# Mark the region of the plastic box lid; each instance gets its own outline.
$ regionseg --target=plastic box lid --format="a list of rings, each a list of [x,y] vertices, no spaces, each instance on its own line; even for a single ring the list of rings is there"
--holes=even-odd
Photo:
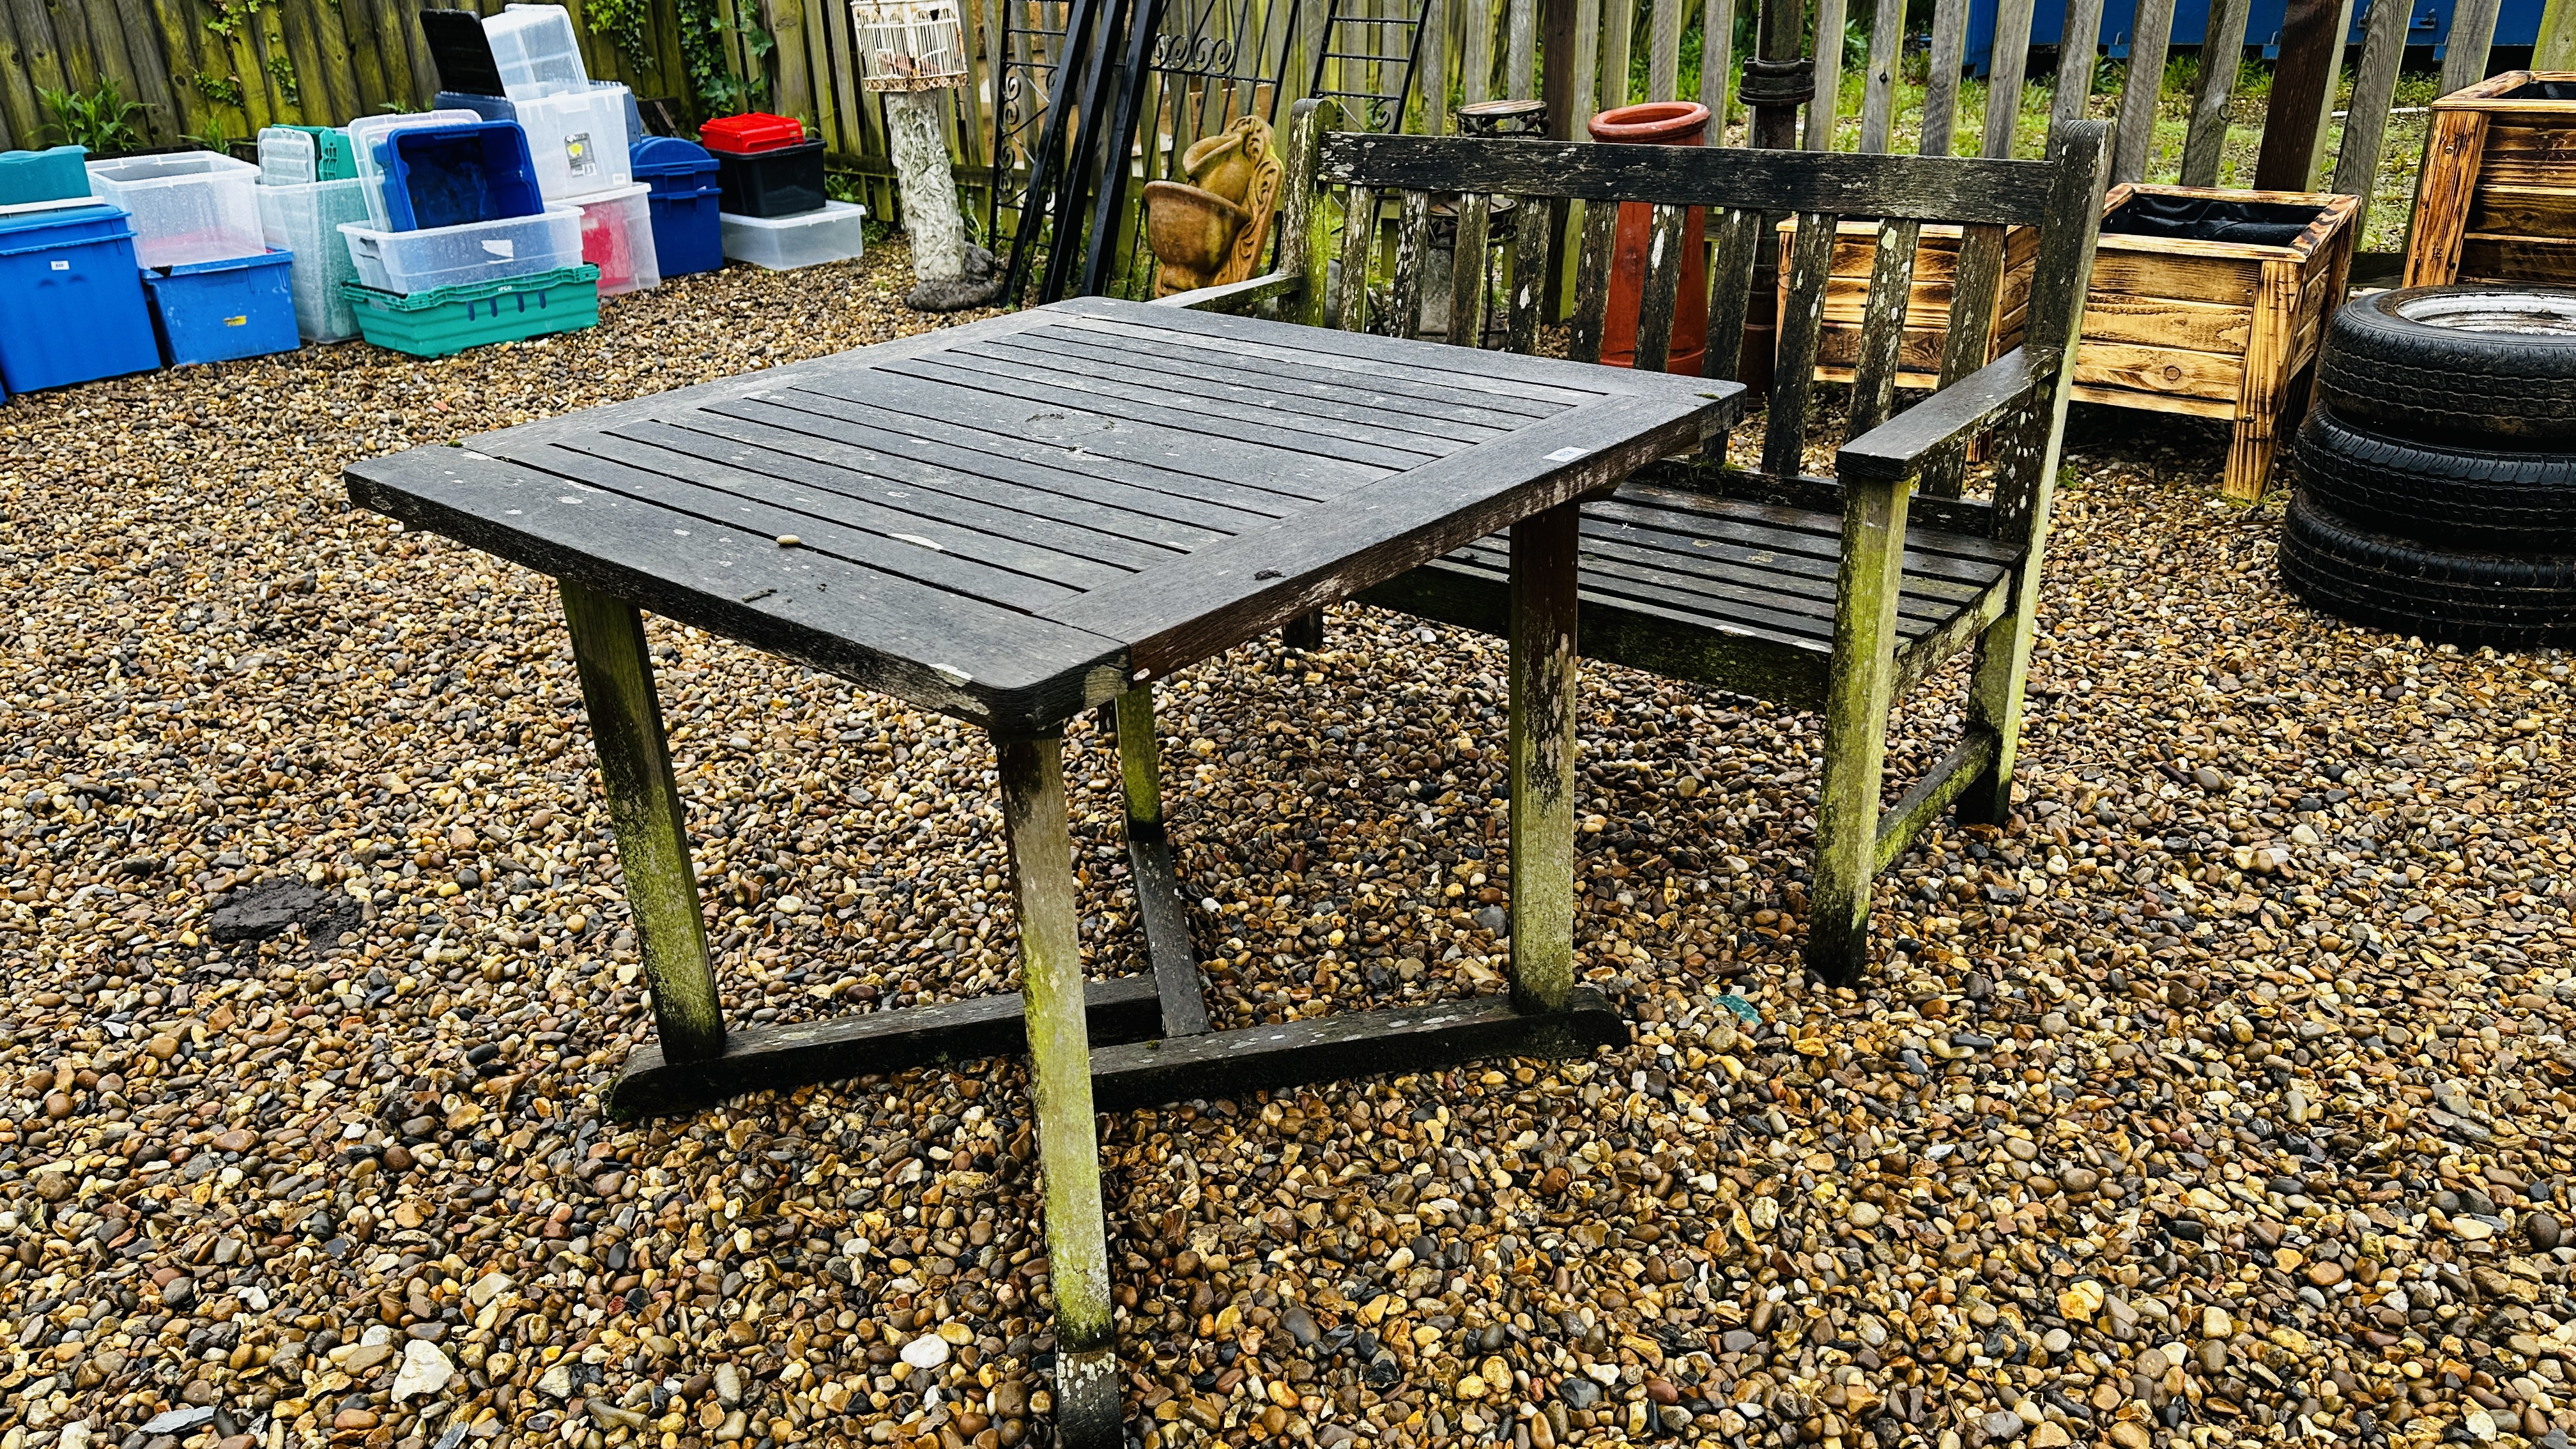
[[[701,145],[681,138],[652,136],[635,140],[630,147],[632,176],[640,178],[682,177],[696,175],[711,175],[718,167],[711,153]]]
[[[112,205],[99,202],[85,206],[0,216],[0,255],[36,247],[131,238],[128,213]],[[61,235],[37,235],[57,231]]]
[[[304,126],[271,126],[262,129],[258,137],[260,180],[263,185],[290,185],[354,179],[358,174],[346,131],[340,129]]]
[[[503,95],[503,82],[479,12],[461,9],[425,9],[419,13],[419,23],[429,48],[440,91],[477,95]]]
[[[779,149],[804,143],[806,137],[802,124],[795,119],[763,113],[747,113],[742,115],[711,119],[701,127],[700,143],[706,149],[740,155]]]
[[[589,87],[590,82],[568,11],[560,5],[511,5],[500,14],[483,18],[482,24],[503,93],[518,102]]]

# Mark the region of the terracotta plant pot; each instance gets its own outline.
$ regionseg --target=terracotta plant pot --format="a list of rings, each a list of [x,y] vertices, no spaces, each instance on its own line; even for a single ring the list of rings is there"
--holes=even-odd
[[[1603,364],[1626,367],[1634,363],[1638,317],[1652,224],[1652,206],[1634,203],[1620,206],[1601,354]],[[1691,208],[1687,217],[1675,316],[1665,370],[1671,374],[1700,375],[1706,341],[1706,274],[1703,209]],[[1595,141],[1614,144],[1700,146],[1710,113],[1702,104],[1683,102],[1654,102],[1605,111],[1592,118],[1587,128]]]
[[[1183,153],[1183,172],[1196,187],[1238,204],[1244,199],[1256,167],[1256,160],[1245,153],[1243,132],[1231,128],[1196,142]]]
[[[1223,266],[1236,233],[1250,219],[1247,211],[1225,198],[1197,186],[1158,180],[1145,186],[1148,247],[1165,268],[1166,277],[1178,272],[1191,278],[1179,290],[1201,285]]]

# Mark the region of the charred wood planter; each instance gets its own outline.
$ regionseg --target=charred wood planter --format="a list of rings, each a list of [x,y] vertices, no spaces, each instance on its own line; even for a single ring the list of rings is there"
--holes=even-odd
[[[2490,78],[2435,101],[2406,255],[2406,287],[2482,282],[2576,283],[2576,72],[2513,71]]]
[[[2343,295],[2353,253],[2354,198],[2341,195],[2123,184],[2109,192],[2089,288],[2072,396],[2080,401],[2226,420],[2234,426],[2221,487],[2227,497],[2249,501],[2262,496],[2278,443],[2295,424],[2304,403],[2323,322]]]

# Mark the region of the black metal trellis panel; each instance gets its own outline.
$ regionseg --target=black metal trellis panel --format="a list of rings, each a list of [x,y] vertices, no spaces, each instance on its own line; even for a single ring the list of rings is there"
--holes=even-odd
[[[1401,131],[1411,95],[1424,25],[1423,0],[1331,0],[1316,50],[1309,95],[1338,99],[1367,130]],[[1430,103],[1442,105],[1444,99],[1434,96]],[[1328,77],[1339,83],[1328,87]]]
[[[1076,0],[1001,0],[1001,20],[991,72],[999,78],[994,102],[992,172],[984,227],[987,244],[998,253],[1006,252],[1028,209],[1028,193],[1036,152],[1064,42]]]

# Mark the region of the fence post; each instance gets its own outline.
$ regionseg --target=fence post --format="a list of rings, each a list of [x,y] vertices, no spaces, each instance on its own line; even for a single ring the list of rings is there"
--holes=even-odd
[[[2366,224],[2406,39],[2411,12],[2407,5],[2384,0],[2372,5],[2331,187],[2334,191],[2354,195],[2358,205],[2350,223],[2357,255],[2367,241]]]
[[[2543,10],[2532,62],[2534,70],[2563,71],[2576,69],[2576,0],[2547,0]]]
[[[2451,18],[2440,81],[2441,93],[2447,95],[2485,78],[2493,36],[2501,6],[2501,0],[2460,0]]]
[[[2253,186],[2259,190],[2305,191],[2313,181],[2321,117],[2331,109],[2351,0],[2288,0]]]

